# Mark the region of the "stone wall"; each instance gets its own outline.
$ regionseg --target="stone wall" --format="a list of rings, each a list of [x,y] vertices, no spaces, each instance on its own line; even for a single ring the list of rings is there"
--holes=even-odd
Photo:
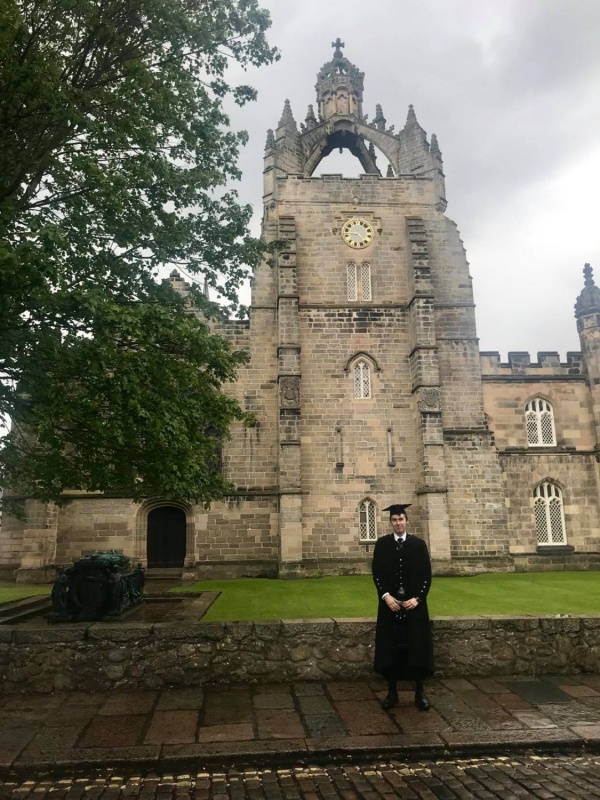
[[[180,622],[160,623],[45,625],[0,626],[0,684],[5,693],[46,692],[75,689],[85,691],[193,686],[215,682],[221,683],[365,678],[372,677],[374,620],[327,619],[314,621],[199,623]],[[472,675],[524,674],[600,672],[600,615],[592,617],[437,618],[432,622],[436,649],[437,675],[446,677]]]

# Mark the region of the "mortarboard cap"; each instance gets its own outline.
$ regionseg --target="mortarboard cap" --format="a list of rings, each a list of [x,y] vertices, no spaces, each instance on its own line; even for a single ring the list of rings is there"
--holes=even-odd
[[[390,517],[393,515],[406,514],[406,509],[413,504],[393,504],[388,507],[383,509],[383,511],[389,511]]]

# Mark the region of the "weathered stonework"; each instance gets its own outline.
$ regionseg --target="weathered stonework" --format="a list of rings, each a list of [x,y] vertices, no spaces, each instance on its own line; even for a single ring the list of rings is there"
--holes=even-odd
[[[206,683],[267,682],[283,683],[298,680],[371,678],[375,620],[322,619],[313,621],[200,623],[108,624],[0,627],[0,683],[5,693],[53,692],[63,690],[100,691],[110,689],[133,689],[199,686]],[[449,618],[440,617],[433,620],[437,673],[441,677],[513,675],[566,674],[600,671],[600,617],[533,617]]]
[[[383,509],[395,500],[410,501],[410,529],[427,540],[437,573],[451,574],[498,570],[598,568],[600,557],[600,295],[588,266],[575,312],[583,349],[561,363],[557,353],[541,353],[533,364],[528,353],[511,353],[505,365],[497,353],[479,353],[472,285],[465,250],[455,223],[447,215],[442,155],[434,135],[429,141],[411,106],[404,127],[395,133],[379,107],[371,123],[363,112],[363,75],[336,46],[334,57],[318,72],[316,105],[298,127],[287,100],[278,126],[267,138],[264,162],[264,240],[285,242],[272,264],[262,263],[253,275],[250,320],[214,323],[223,336],[250,355],[236,382],[226,388],[255,417],[253,426],[234,425],[222,455],[223,469],[237,489],[233,497],[206,510],[186,503],[168,503],[158,498],[142,503],[74,492],[62,510],[28,501],[26,523],[4,518],[0,538],[0,577],[50,580],[55,567],[96,549],[117,549],[148,567],[149,514],[161,504],[185,512],[185,560],[177,565],[187,577],[290,576],[368,572],[372,547],[360,538],[360,506],[368,500],[377,510],[377,536],[389,528]],[[546,480],[561,490],[567,539],[564,547],[538,547],[533,491]],[[557,439],[553,446],[532,447],[527,438],[525,405],[538,396],[552,405]],[[355,180],[336,175],[312,176],[321,160],[335,147],[349,148],[359,159],[366,173]],[[351,248],[342,237],[343,226],[354,217],[366,221],[374,234],[368,246]],[[355,367],[361,362],[369,369],[369,397],[355,396]],[[174,272],[172,285],[185,294],[186,282]]]

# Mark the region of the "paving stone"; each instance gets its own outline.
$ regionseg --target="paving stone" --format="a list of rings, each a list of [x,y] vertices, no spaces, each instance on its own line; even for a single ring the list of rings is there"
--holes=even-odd
[[[240,723],[238,724],[228,724],[208,726],[203,726],[198,730],[197,737],[197,742],[220,742],[250,740],[255,738],[253,723]]]
[[[197,688],[182,688],[165,690],[161,692],[155,706],[156,710],[201,710],[204,700],[204,689],[200,687]]]
[[[534,711],[514,711],[514,716],[526,727],[532,729],[539,729],[556,728],[559,726],[549,718],[538,712]]]
[[[206,693],[201,724],[206,725],[214,725],[241,722],[252,722],[253,716],[252,700],[249,691],[231,693],[210,691]]]
[[[345,735],[345,730],[340,720],[337,715],[329,714],[304,714],[303,721],[309,737]]]
[[[255,695],[253,699],[253,704],[256,709],[294,709],[294,699],[291,693],[271,692],[269,693],[263,693]]]
[[[579,681],[584,684],[600,690],[600,674],[593,673],[591,674],[586,673],[581,675],[577,676]]]
[[[511,691],[493,678],[480,678],[474,677],[469,680],[475,687],[488,694],[494,695],[497,694],[501,694]]]
[[[528,701],[516,694],[509,692],[511,693],[495,695],[494,698],[498,704],[508,711],[516,710],[534,710],[534,706]]]
[[[48,727],[41,728],[25,750],[32,757],[36,752],[42,760],[46,756],[62,752],[73,747],[84,729],[85,725],[82,723],[76,726],[65,726],[60,728]]]
[[[460,697],[470,708],[478,710],[482,709],[495,710],[499,708],[497,701],[478,689],[472,688],[474,689],[459,692]]]
[[[370,687],[361,682],[356,682],[352,683],[348,682],[328,682],[326,685],[327,690],[334,703],[338,701],[353,701],[372,700],[374,695]]]
[[[45,727],[59,727],[81,725],[87,725],[97,713],[97,707],[91,706],[63,705],[48,715],[44,722]]]
[[[146,723],[146,717],[142,715],[121,715],[96,716],[85,731],[78,744],[79,748],[128,747],[140,744],[141,735]]]
[[[453,692],[468,691],[473,690],[475,687],[470,681],[464,678],[448,678],[443,680],[442,678],[441,683]]]
[[[328,698],[324,695],[309,695],[307,696],[301,696],[297,698],[298,705],[303,715],[335,714],[334,707]]]
[[[8,726],[4,725],[0,726],[0,767],[4,768],[9,767],[35,736],[38,730],[37,725],[19,725],[15,722]]]
[[[97,714],[104,715],[120,715],[141,714],[150,712],[155,704],[158,694],[157,692],[149,691],[137,692],[129,692],[107,693],[106,699],[99,709]]]
[[[556,722],[560,725],[573,723],[594,724],[600,723],[600,707],[589,706],[581,702],[567,704],[545,704],[538,706],[538,711],[542,714]]]
[[[349,736],[394,733],[398,733],[398,727],[389,715],[381,709],[380,705],[375,699],[362,701],[354,700],[339,701],[335,703],[336,709],[347,731]]]
[[[529,702],[533,704],[550,703],[571,702],[572,698],[558,687],[544,680],[520,680],[518,681],[502,681],[510,690],[522,697]]]
[[[151,718],[149,727],[144,738],[144,744],[181,743],[192,743],[196,741],[196,733],[198,722],[198,712],[189,710],[168,710],[166,711],[155,711]]]
[[[561,684],[560,687],[564,692],[573,697],[578,698],[588,696],[600,696],[600,692],[592,687],[585,685],[575,685]]]
[[[291,739],[305,736],[305,729],[297,712],[293,711],[273,709],[256,709],[256,720],[258,728],[258,734],[260,739]]]
[[[319,683],[297,683],[293,685],[293,691],[297,697],[325,695],[325,687]]]
[[[576,724],[574,725],[570,725],[570,729],[588,743],[593,742],[596,744],[600,744],[600,724],[587,725],[585,724]]]
[[[436,732],[444,730],[449,730],[449,725],[434,708],[425,713],[421,711],[413,705],[408,707],[395,706],[389,713],[395,721],[401,732],[409,734],[416,731],[420,733],[425,732]]]
[[[480,710],[479,715],[482,721],[492,730],[505,730],[520,729],[524,727],[522,723],[513,715],[499,708],[500,709],[490,710],[484,709]]]

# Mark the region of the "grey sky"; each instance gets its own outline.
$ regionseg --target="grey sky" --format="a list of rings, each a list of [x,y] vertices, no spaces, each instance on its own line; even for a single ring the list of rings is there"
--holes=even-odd
[[[465,244],[473,278],[481,350],[499,350],[504,358],[509,350],[558,350],[563,358],[568,350],[579,350],[572,305],[583,285],[582,266],[589,260],[600,286],[600,46],[600,3],[596,0],[293,0],[261,0],[274,19],[269,39],[282,50],[281,62],[239,77],[259,89],[258,101],[232,113],[232,126],[249,130],[250,140],[242,155],[243,182],[238,187],[242,200],[255,205],[255,233],[259,230],[262,194],[262,159],[267,127],[276,128],[285,98],[289,98],[297,122],[304,120],[308,104],[313,102],[317,70],[332,57],[331,42],[338,36],[347,44],[343,52],[365,75],[364,110],[373,118],[376,103],[381,103],[388,125],[403,126],[411,102],[424,129],[437,134],[444,161],[449,216],[456,221]],[[342,172],[349,176],[361,173],[357,160],[332,154],[320,164],[319,172]]]

